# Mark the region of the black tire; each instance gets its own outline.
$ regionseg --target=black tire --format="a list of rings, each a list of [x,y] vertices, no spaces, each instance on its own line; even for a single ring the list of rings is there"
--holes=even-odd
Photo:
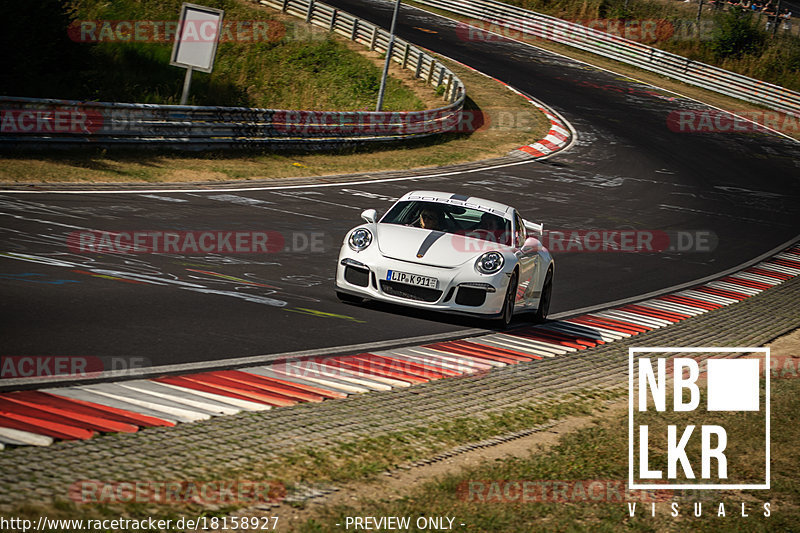
[[[345,303],[349,303],[358,304],[362,303],[365,300],[361,297],[357,296],[347,293],[336,291],[337,298],[341,301]]]
[[[509,281],[508,287],[506,292],[501,316],[499,320],[501,329],[506,329],[509,327],[513,317],[514,304],[515,304],[518,279],[518,275],[516,271],[514,271]]]
[[[548,269],[542,289],[542,293],[536,313],[534,315],[534,322],[544,322],[546,319],[549,312],[552,290],[552,285],[553,273],[552,269]]]

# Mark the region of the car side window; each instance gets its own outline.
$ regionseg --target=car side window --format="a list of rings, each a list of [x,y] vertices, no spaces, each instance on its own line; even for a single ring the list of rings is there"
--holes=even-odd
[[[518,248],[522,248],[527,238],[526,231],[524,224],[521,218],[518,213],[515,213],[515,246]]]

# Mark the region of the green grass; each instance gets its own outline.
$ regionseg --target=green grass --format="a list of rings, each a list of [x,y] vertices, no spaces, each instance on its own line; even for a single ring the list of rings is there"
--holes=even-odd
[[[511,458],[463,470],[430,483],[397,501],[384,501],[378,496],[358,506],[342,506],[323,509],[303,526],[302,531],[335,531],[333,524],[343,521],[346,516],[456,516],[458,522],[467,524],[466,531],[516,532],[521,531],[618,531],[623,528],[633,531],[796,531],[800,521],[800,464],[797,460],[795,447],[800,437],[797,413],[800,408],[800,380],[774,380],[772,384],[772,488],[768,491],[684,491],[666,492],[667,500],[656,503],[656,517],[650,515],[651,503],[638,504],[639,510],[630,518],[626,499],[609,503],[575,499],[568,502],[549,503],[477,501],[465,497],[464,484],[472,480],[620,480],[627,481],[628,441],[627,415],[596,419],[595,425],[564,436],[557,446],[546,452],[534,448],[526,458]],[[730,437],[726,453],[730,468],[745,467],[745,477],[763,475],[763,455],[753,451],[763,449],[763,414],[747,413],[698,413],[691,416],[692,424],[723,422]],[[647,414],[636,423],[648,422],[656,428],[670,422],[681,426],[690,422],[683,416]],[[692,517],[695,501],[703,504],[703,517]],[[677,503],[680,514],[677,518],[670,517],[672,501]],[[771,503],[771,517],[765,517],[762,506],[766,501]],[[725,505],[726,517],[717,517],[720,502]],[[697,448],[691,444],[688,450],[690,457],[698,453]],[[747,518],[740,517],[742,501],[746,506]]]
[[[502,156],[519,147],[544,138],[550,126],[546,117],[526,100],[497,83],[456,64],[441,59],[469,88],[464,110],[490,118],[479,130],[434,136],[409,142],[376,144],[326,153],[276,152],[268,149],[183,153],[152,149],[91,149],[63,151],[8,151],[0,156],[0,183],[126,183],[205,182],[321,176],[441,166]],[[0,68],[9,75],[0,77],[0,94],[32,97],[170,103],[179,102],[184,70],[167,65],[171,44],[123,43],[80,44],[69,40],[64,29],[73,21],[120,20],[176,20],[181,1],[143,0],[44,0],[16,3],[10,37],[25,54],[0,54]],[[276,21],[285,27],[284,39],[255,44],[222,43],[213,74],[194,74],[190,104],[239,105],[294,109],[339,110],[374,109],[382,63],[376,53],[365,53],[365,47],[305,25],[303,21],[241,0],[216,0],[206,4],[226,9],[226,20]],[[393,64],[387,88],[385,110],[415,110],[438,107],[444,103],[435,90]],[[512,123],[500,123],[495,119],[512,116]],[[32,27],[43,29],[36,32],[27,31]]]
[[[486,114],[489,118],[486,125],[476,131],[436,136],[400,144],[369,145],[360,149],[329,153],[271,153],[267,150],[250,149],[246,151],[177,154],[153,150],[83,150],[55,152],[4,153],[0,159],[0,183],[114,183],[137,182],[163,183],[235,180],[252,180],[308,176],[326,176],[352,173],[440,166],[501,156],[518,147],[543,138],[549,129],[550,122],[541,112],[520,96],[513,93],[500,84],[461,66],[447,63],[449,67],[463,80],[469,91],[465,106],[466,110]]]
[[[352,438],[320,449],[315,447],[300,447],[274,461],[249,466],[247,470],[252,477],[276,479],[288,486],[300,481],[334,483],[375,480],[380,473],[398,466],[435,455],[463,444],[475,442],[573,416],[587,415],[600,408],[606,400],[619,398],[620,393],[606,390],[588,390],[580,394],[571,394],[556,402],[548,403],[537,402],[505,409],[481,417],[461,416],[371,437]],[[222,479],[232,479],[241,474],[240,467],[228,469],[221,465],[215,474]]]
[[[185,69],[169,65],[172,42],[76,42],[68,36],[67,28],[82,21],[177,21],[182,0],[39,0],[14,3],[6,18],[14,21],[5,37],[17,52],[3,54],[0,63],[4,75],[0,80],[0,95],[142,103],[175,104],[180,101]],[[212,74],[193,72],[189,104],[290,109],[345,110],[374,109],[382,72],[371,60],[350,47],[344,41],[305,25],[303,21],[239,0],[208,0],[203,5],[225,9],[225,22],[258,21],[266,24],[265,38],[249,42],[220,42]],[[392,77],[387,85],[385,110],[419,110],[427,108],[411,88]],[[102,35],[98,28],[92,35]]]
[[[502,156],[516,148],[543,138],[550,127],[547,118],[526,100],[497,83],[471,71],[443,60],[469,87],[464,109],[491,118],[478,130],[430,137],[412,142],[371,145],[329,153],[276,152],[264,149],[176,154],[165,150],[91,149],[44,153],[37,151],[3,153],[0,162],[0,183],[48,183],[205,182],[319,176],[441,166]],[[45,0],[18,4],[13,37],[28,54],[0,54],[0,68],[11,74],[0,78],[0,94],[35,97],[173,103],[179,100],[184,70],[167,65],[171,44],[142,43],[103,43],[95,45],[72,42],[63,30],[74,20],[175,20],[181,0],[156,1]],[[322,31],[312,30],[301,21],[264,7],[254,7],[243,0],[218,0],[206,4],[226,9],[226,20],[276,20],[286,28],[283,39],[255,44],[221,43],[214,73],[194,75],[190,103],[298,109],[373,109],[377,98],[377,85],[382,65],[376,53],[364,53],[364,47]],[[414,110],[437,107],[444,103],[429,85],[393,65],[387,89],[386,110]],[[495,118],[513,116],[513,123],[499,123]],[[43,32],[21,31],[34,25]]]

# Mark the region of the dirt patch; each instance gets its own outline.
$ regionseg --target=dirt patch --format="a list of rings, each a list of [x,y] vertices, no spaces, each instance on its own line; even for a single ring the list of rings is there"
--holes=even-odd
[[[771,356],[800,358],[800,328],[788,334],[782,336],[765,346],[770,348],[770,354]]]
[[[297,528],[316,515],[321,506],[356,505],[364,500],[373,499],[378,495],[384,501],[394,501],[404,498],[426,483],[434,481],[446,475],[497,460],[515,457],[521,458],[528,457],[535,449],[537,453],[545,451],[558,443],[562,436],[596,423],[596,416],[610,417],[617,416],[624,412],[628,405],[627,400],[610,403],[601,413],[595,415],[568,417],[555,423],[552,427],[534,434],[497,445],[462,453],[448,459],[423,466],[414,467],[407,470],[401,469],[386,473],[378,479],[372,481],[340,485],[339,490],[327,496],[313,499],[300,506],[282,504],[266,513],[271,516],[280,516],[278,531],[290,531]],[[243,511],[242,515],[256,515],[257,513]]]
[[[169,172],[165,177],[166,181],[173,182],[185,182],[208,181],[220,181],[227,180],[228,176],[225,173],[205,170],[176,169]]]

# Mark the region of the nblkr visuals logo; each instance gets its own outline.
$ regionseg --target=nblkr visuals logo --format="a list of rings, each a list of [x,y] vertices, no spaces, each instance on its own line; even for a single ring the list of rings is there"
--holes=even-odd
[[[629,348],[629,490],[688,490],[697,496],[697,490],[749,490],[770,488],[770,371],[770,353],[768,348],[737,347],[733,348],[699,347],[666,348],[660,347]],[[692,504],[678,499],[677,492],[669,510],[673,516],[691,515],[692,511],[678,508],[685,506],[691,509]],[[765,421],[745,432],[725,428],[725,424],[751,423],[756,412]],[[737,447],[737,439],[748,439],[747,453],[731,457],[729,450]],[[712,514],[725,516],[724,504],[710,505]],[[763,515],[769,517],[770,503],[763,503]],[[741,516],[749,516],[743,502]],[[698,517],[698,504],[694,503],[694,515]],[[740,515],[738,507],[728,511]]]

